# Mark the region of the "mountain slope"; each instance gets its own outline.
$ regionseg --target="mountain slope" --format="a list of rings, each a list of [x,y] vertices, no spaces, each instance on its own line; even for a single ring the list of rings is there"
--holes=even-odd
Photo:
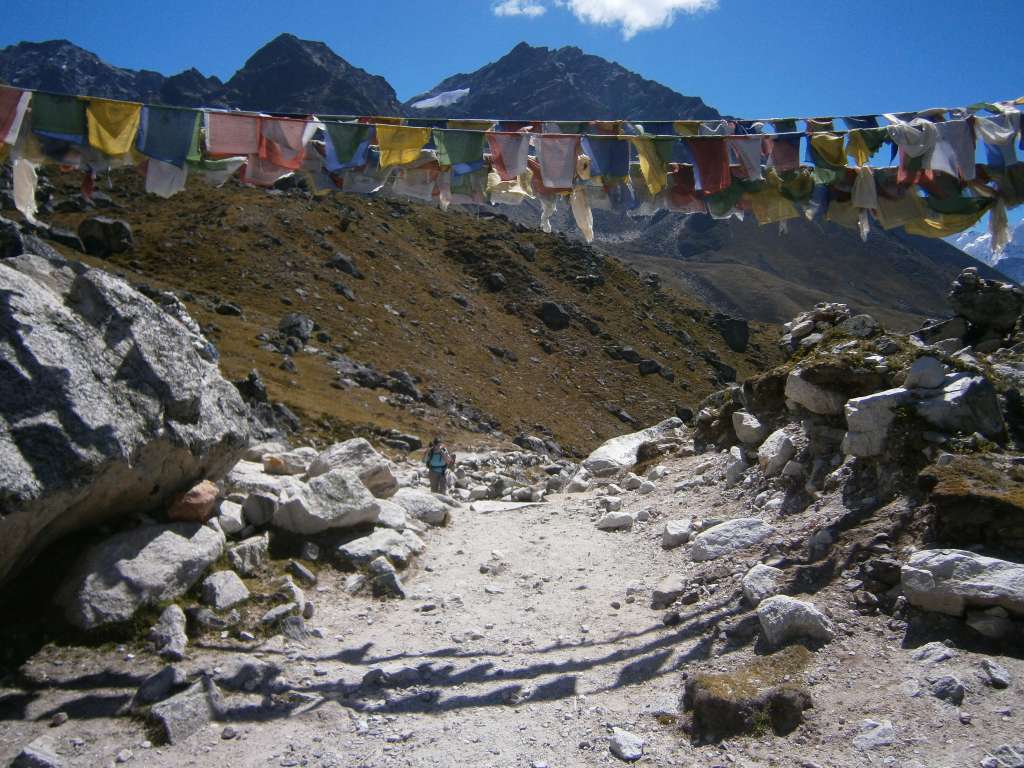
[[[207,77],[194,68],[170,77],[151,71],[118,68],[108,64],[92,53],[64,40],[35,43],[24,42],[0,49],[0,81],[27,88],[190,107],[228,107],[276,112],[313,113],[398,114],[401,108],[394,91],[385,79],[353,66],[323,43],[303,40],[289,34],[282,34],[258,50],[226,84],[215,77]]]
[[[773,365],[780,359],[773,330],[754,324],[746,353],[731,350],[724,339],[726,323],[698,301],[659,288],[622,263],[578,242],[521,228],[503,219],[340,193],[322,198],[297,190],[270,193],[234,183],[215,190],[198,181],[170,201],[144,195],[136,173],[116,173],[111,195],[135,233],[135,251],[102,261],[70,254],[107,269],[126,270],[132,281],[178,292],[220,348],[225,375],[238,380],[257,367],[273,397],[301,415],[310,438],[338,438],[394,428],[426,438],[438,430],[465,441],[516,436],[520,431],[551,436],[569,451],[588,452],[604,439],[631,429],[627,417],[648,425],[672,415],[680,405],[692,408],[724,383],[728,366],[743,377]],[[279,322],[294,311],[308,315],[318,326],[305,348],[282,354]],[[78,175],[45,170],[57,186],[52,203],[77,196]],[[609,355],[622,346],[665,367],[664,373],[641,374],[637,363]],[[556,302],[567,314],[567,327],[546,324],[537,314],[545,302]],[[72,230],[89,213],[45,214],[47,221]],[[421,399],[407,397],[414,389],[399,372],[408,372]],[[351,380],[372,384],[377,377],[390,382],[373,387],[352,385]],[[353,372],[352,361],[377,372]]]
[[[575,47],[552,49],[520,43],[503,57],[471,73],[455,75],[444,80],[432,89],[405,102],[405,114],[418,116],[487,117],[568,119],[714,119],[720,115],[697,97],[685,96],[600,57],[587,54]]]
[[[740,316],[767,322],[785,322],[804,308],[823,301],[842,301],[896,329],[912,329],[925,318],[947,316],[950,311],[944,297],[953,278],[965,267],[974,266],[986,277],[1001,278],[1000,274],[945,242],[905,234],[902,230],[873,230],[865,243],[856,232],[830,223],[809,222],[801,218],[789,221],[788,234],[780,234],[776,227],[757,225],[752,219],[717,221],[703,215],[687,217],[671,214],[653,217],[648,225],[606,248],[623,258],[654,271],[671,284],[694,291],[711,304]]]

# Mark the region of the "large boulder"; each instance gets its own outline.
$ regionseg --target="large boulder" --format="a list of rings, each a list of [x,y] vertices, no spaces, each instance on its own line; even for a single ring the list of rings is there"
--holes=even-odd
[[[914,400],[912,394],[904,388],[894,388],[858,398],[853,398],[846,403],[845,409],[848,431],[844,438],[843,449],[846,454],[859,457],[871,457],[883,453],[890,428],[896,417],[896,409]]]
[[[398,482],[395,476],[394,464],[376,451],[368,441],[363,438],[355,438],[329,447],[318,455],[309,466],[308,473],[309,478],[316,477],[332,470],[346,470],[356,475],[376,498],[389,498],[398,490]]]
[[[739,518],[724,522],[709,528],[694,538],[690,547],[690,557],[696,561],[704,561],[713,560],[739,550],[759,543],[775,533],[775,529],[757,518]]]
[[[843,413],[843,408],[847,398],[840,392],[830,390],[809,381],[799,368],[790,373],[786,381],[785,394],[787,400],[799,405],[813,413],[821,415],[837,415]]]
[[[390,500],[402,508],[409,517],[431,525],[443,525],[447,522],[449,513],[449,506],[438,496],[426,490],[410,488],[401,488]]]
[[[758,451],[758,463],[766,476],[771,477],[780,473],[785,466],[797,453],[797,449],[790,435],[783,429],[779,429],[767,437],[761,445]]]
[[[901,573],[902,588],[910,604],[924,610],[958,616],[968,607],[990,607],[997,606],[1017,615],[1024,616],[1024,565],[954,549],[933,549],[915,553],[903,567]]]
[[[966,268],[955,280],[948,295],[949,302],[956,314],[966,319],[977,329],[1003,334],[1012,330],[1024,308],[1024,291],[1012,284],[980,278],[976,268]]]
[[[69,622],[83,630],[128,620],[143,606],[155,606],[178,598],[191,588],[223,553],[225,542],[223,534],[211,527],[190,523],[142,526],[116,535],[92,547],[82,556],[58,591],[56,598]]]
[[[345,470],[331,470],[325,474],[315,477],[307,483],[296,483],[283,489],[279,498],[279,504],[274,514],[273,525],[285,530],[304,535],[320,533],[329,529],[357,526],[376,522],[381,509],[375,498],[355,475]]]
[[[220,375],[212,348],[177,299],[164,293],[155,302],[106,272],[59,259],[24,255],[0,262],[0,464],[0,582],[4,581],[53,541],[71,531],[119,516],[163,510],[172,499],[204,478],[220,478],[243,453],[249,441],[248,409],[235,388]]]
[[[607,441],[599,447],[583,462],[582,466],[590,475],[598,477],[608,477],[633,467],[637,462],[637,452],[641,445],[645,443],[676,435],[684,423],[679,419],[674,417],[641,431],[615,437]]]
[[[413,556],[421,554],[426,549],[423,541],[412,531],[407,530],[400,533],[394,530],[381,528],[376,530],[368,536],[357,539],[340,546],[338,552],[342,559],[357,565],[367,565],[379,557],[384,557],[400,566],[406,566]]]

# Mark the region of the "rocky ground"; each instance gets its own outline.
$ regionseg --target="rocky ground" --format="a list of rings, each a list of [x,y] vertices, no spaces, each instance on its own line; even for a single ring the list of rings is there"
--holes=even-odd
[[[726,487],[726,454],[669,459],[654,492],[624,491],[622,509],[641,517],[626,531],[598,529],[600,490],[552,496],[540,504],[476,512],[470,503],[452,511],[449,525],[426,532],[427,551],[405,582],[407,600],[379,599],[345,592],[346,575],[312,562],[319,580],[305,592],[317,606],[307,639],[292,640],[280,635],[248,642],[215,634],[190,645],[180,670],[253,677],[257,691],[223,693],[224,714],[175,746],[154,746],[155,736],[143,720],[118,717],[146,678],[165,666],[144,642],[94,649],[47,646],[0,693],[0,759],[11,760],[27,743],[49,744],[67,766],[95,766],[126,762],[149,766],[431,766],[435,765],[562,766],[618,763],[608,744],[616,728],[643,740],[641,764],[723,766],[977,765],[989,751],[1020,740],[1024,660],[944,646],[944,631],[911,631],[907,623],[857,606],[860,570],[854,565],[804,598],[829,615],[838,635],[783,673],[809,690],[814,709],[785,741],[770,733],[699,746],[682,727],[681,700],[686,682],[705,672],[735,672],[766,656],[742,622],[752,614],[742,595],[741,578],[758,561],[784,563],[789,541],[801,541],[821,522],[813,512],[795,516],[752,510],[748,489]],[[698,528],[752,514],[778,529],[767,540],[707,563],[694,562],[688,546],[662,547],[666,521],[692,521]],[[652,597],[667,573],[678,576],[685,591],[673,608],[652,609]],[[965,690],[960,705],[935,697],[931,681],[956,676]],[[1010,687],[995,689],[984,665],[996,662],[1007,670]],[[887,724],[866,747],[867,721]]]

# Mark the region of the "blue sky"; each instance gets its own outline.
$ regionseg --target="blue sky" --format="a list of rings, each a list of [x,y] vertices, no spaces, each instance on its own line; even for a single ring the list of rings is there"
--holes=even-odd
[[[172,74],[190,66],[227,79],[256,48],[283,31],[323,41],[354,64],[387,78],[403,100],[430,88],[448,74],[473,70],[501,56],[519,41],[555,47],[570,44],[610,59],[686,94],[697,95],[722,112],[747,117],[854,114],[952,105],[1024,95],[1024,69],[1017,51],[1024,20],[1023,0],[917,0],[861,0],[851,3],[828,0],[716,0],[388,0],[305,3],[211,0],[198,3],[55,0],[5,0],[0,46],[24,40],[65,38],[93,51],[112,64]]]
[[[199,3],[56,0],[6,0],[0,47],[24,40],[66,38],[118,66],[153,69],[169,75],[191,66],[226,79],[259,47],[283,31],[324,42],[350,62],[390,81],[402,101],[431,88],[449,74],[471,71],[498,58],[520,41],[552,47],[571,45],[612,60],[687,95],[697,95],[723,113],[747,118],[882,113],[1024,96],[1024,68],[1019,52],[1019,36],[1024,27],[1024,0],[861,0],[851,3],[832,0],[594,0],[376,0],[369,2],[342,0],[290,4],[265,0],[205,0]]]

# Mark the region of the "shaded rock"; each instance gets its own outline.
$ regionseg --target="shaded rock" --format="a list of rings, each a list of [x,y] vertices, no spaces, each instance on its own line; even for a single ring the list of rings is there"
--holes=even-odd
[[[1012,681],[1009,671],[1000,664],[991,659],[983,659],[980,666],[982,671],[983,679],[987,685],[997,689],[1005,689],[1009,687]]]
[[[298,615],[301,611],[300,606],[294,602],[289,602],[272,608],[265,613],[260,620],[263,625],[267,627],[272,627],[285,619],[286,617]]]
[[[171,695],[187,687],[187,677],[185,673],[180,667],[168,665],[148,677],[143,681],[133,697],[130,710],[135,713],[141,708],[165,700]]]
[[[130,619],[139,608],[173,600],[184,594],[222,554],[225,542],[223,534],[208,527],[190,523],[178,523],[166,526],[145,526],[118,534],[94,546],[83,555],[59,590],[56,599],[70,623],[84,630]]]
[[[422,553],[426,548],[421,539],[412,532],[407,530],[400,533],[389,529],[378,529],[368,536],[357,539],[342,545],[338,549],[338,553],[343,559],[355,564],[367,564],[379,557],[384,557],[402,567],[408,564],[412,557]]]
[[[220,376],[214,350],[174,295],[154,293],[151,300],[111,274],[73,262],[26,255],[0,261],[0,312],[5,318],[5,346],[0,351],[0,419],[6,439],[0,439],[0,494],[5,512],[0,518],[0,583],[49,544],[73,530],[129,514],[163,512],[174,497],[204,478],[219,478],[240,457],[249,439],[248,409],[235,388]]]
[[[284,488],[281,493],[273,521],[275,526],[302,535],[316,534],[330,529],[356,526],[375,522],[379,516],[380,508],[373,496],[356,476],[344,470],[332,470],[309,480],[309,484],[298,484]]]
[[[944,384],[947,367],[934,357],[924,356],[915,360],[908,372],[904,384],[905,389],[923,388],[930,389],[938,388]]]
[[[246,526],[246,522],[243,516],[242,505],[228,500],[220,501],[216,518],[217,523],[223,532],[228,536],[233,536],[241,532]]]
[[[394,464],[375,451],[370,443],[361,437],[333,445],[317,455],[308,468],[309,478],[316,477],[335,469],[346,470],[356,475],[373,495],[379,498],[389,498],[398,490],[398,483],[394,473]]]
[[[262,457],[263,472],[270,475],[301,475],[306,473],[307,468],[317,455],[316,450],[308,447],[304,447],[279,453],[265,453]]]
[[[90,217],[82,221],[78,226],[77,233],[87,254],[104,258],[114,254],[126,252],[132,249],[135,244],[131,227],[126,221],[104,217]]]
[[[562,330],[569,326],[571,318],[569,314],[560,304],[550,301],[544,301],[537,310],[537,315],[546,326],[554,330]]]
[[[739,518],[724,522],[707,529],[694,538],[691,544],[689,554],[694,561],[706,561],[716,559],[761,542],[775,533],[775,529],[757,518]]]
[[[842,333],[859,338],[869,338],[881,332],[881,327],[877,320],[866,314],[861,314],[849,318],[841,322],[837,327]]]
[[[224,659],[218,660],[217,665],[212,671],[211,676],[213,681],[222,689],[235,692],[252,692],[267,689],[281,673],[281,667],[275,663],[244,655],[238,655]]]
[[[11,764],[9,768],[64,768],[67,764],[57,755],[57,746],[51,738],[44,736],[36,739],[22,749]]]
[[[776,595],[762,600],[757,607],[757,613],[765,640],[772,647],[778,647],[793,639],[803,637],[829,643],[835,636],[835,631],[831,621],[813,605],[784,595]]]
[[[304,344],[308,342],[316,326],[315,322],[307,315],[300,313],[291,313],[284,316],[280,321],[278,325],[278,330],[286,337],[293,337],[298,339]]]
[[[762,600],[780,593],[782,590],[783,570],[759,563],[749,570],[742,579],[742,588],[744,596],[751,605],[756,608]]]
[[[884,451],[890,427],[894,421],[896,409],[912,401],[912,395],[905,388],[896,388],[861,397],[851,399],[846,403],[845,410],[848,431],[844,438],[842,448],[847,455],[862,457],[869,457],[879,455]]]
[[[220,717],[224,710],[224,704],[218,688],[207,678],[203,678],[185,691],[154,705],[150,710],[149,717],[166,743],[173,745],[179,744]]]
[[[786,398],[813,413],[821,415],[837,415],[842,413],[847,397],[842,393],[830,390],[808,381],[803,371],[796,369],[790,373],[786,381],[785,392]]]
[[[386,557],[380,556],[371,561],[368,568],[372,581],[372,588],[375,595],[394,596],[404,599],[406,595],[403,585],[394,567]],[[346,582],[346,591],[350,590],[350,585]],[[359,588],[353,583],[353,587],[357,592]]]
[[[944,675],[929,681],[929,689],[933,696],[956,706],[959,706],[963,701],[966,690],[962,682],[954,676],[950,675]]]
[[[276,494],[270,494],[259,492],[249,493],[241,507],[242,518],[248,524],[258,528],[271,522],[278,505],[278,499]]]
[[[325,266],[335,269],[358,279],[364,277],[351,258],[345,254],[337,251],[326,263]]]
[[[1024,308],[1024,291],[1013,285],[979,277],[976,267],[963,270],[952,285],[948,298],[950,304],[956,314],[966,319],[977,329],[989,330],[999,334],[1004,334],[1012,330]]]
[[[229,609],[249,599],[250,595],[249,590],[234,571],[218,571],[205,579],[202,585],[202,596],[203,602],[219,611]]]
[[[948,377],[940,395],[917,402],[915,406],[917,414],[923,419],[940,430],[954,433],[961,432],[968,435],[977,432],[989,438],[1000,438],[1004,433],[1005,427],[995,388],[985,377],[966,374],[955,374]]]
[[[205,522],[213,516],[219,492],[217,485],[208,480],[203,480],[173,502],[167,514],[169,520],[179,522]]]
[[[176,604],[172,604],[163,610],[157,622],[150,630],[149,639],[153,644],[155,651],[163,658],[175,661],[180,660],[185,657],[185,650],[188,644],[187,627],[186,617],[182,609]]]
[[[885,720],[880,722],[872,720],[865,720],[861,725],[859,733],[853,738],[853,743],[856,748],[864,750],[873,749],[892,745],[895,741],[895,730],[890,720]]]
[[[964,317],[955,317],[948,320],[929,322],[913,335],[927,345],[932,345],[945,340],[955,340],[959,345],[968,332],[968,325]]]
[[[902,568],[901,581],[904,593],[911,605],[925,610],[957,616],[962,615],[967,606],[982,607],[999,606],[1014,614],[1024,615],[1024,565],[954,549],[934,549],[916,552]]]
[[[245,577],[251,577],[257,575],[263,568],[269,555],[269,537],[266,533],[246,539],[228,550],[228,560],[233,570]]]

